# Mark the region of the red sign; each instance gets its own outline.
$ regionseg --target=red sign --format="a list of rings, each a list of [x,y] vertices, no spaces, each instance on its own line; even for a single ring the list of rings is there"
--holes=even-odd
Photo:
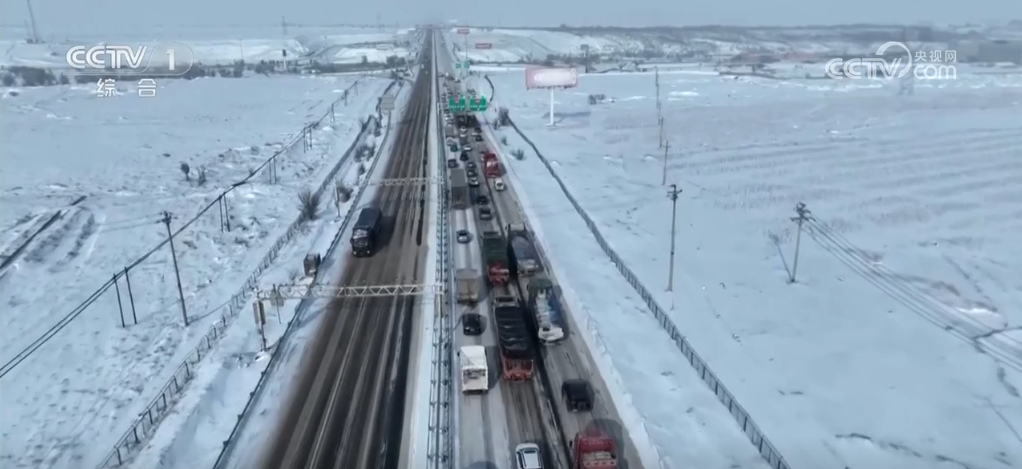
[[[476,49],[492,49],[492,43],[476,43],[475,45]]]
[[[470,30],[470,28],[457,28],[457,34],[469,34]]]

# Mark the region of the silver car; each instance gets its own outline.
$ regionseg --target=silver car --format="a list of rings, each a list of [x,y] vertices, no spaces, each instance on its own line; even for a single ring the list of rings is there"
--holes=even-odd
[[[543,469],[542,458],[539,446],[533,443],[522,443],[517,446],[515,450],[515,457],[517,465],[517,469]]]
[[[471,235],[468,230],[458,230],[456,234],[458,238],[456,238],[459,243],[466,244],[471,241]]]

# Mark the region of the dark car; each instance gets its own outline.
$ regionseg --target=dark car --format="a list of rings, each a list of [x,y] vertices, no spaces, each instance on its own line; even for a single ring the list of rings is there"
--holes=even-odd
[[[479,205],[488,205],[489,203],[489,198],[485,195],[480,195],[476,197],[476,203]]]
[[[572,412],[591,411],[593,407],[594,394],[591,386],[588,381],[580,379],[570,379],[564,381],[562,385],[562,396],[565,402],[567,409]]]
[[[478,215],[479,219],[485,221],[493,219],[493,214],[490,208],[484,207],[478,208]]]
[[[461,320],[464,334],[471,336],[481,335],[483,331],[482,315],[475,313],[465,313],[461,315]]]
[[[484,141],[484,137],[481,135],[475,135],[474,138],[476,142],[482,142]]]
[[[469,161],[470,156],[470,152],[468,151],[462,151],[459,158],[462,161]],[[470,168],[471,170],[471,166],[467,166]]]
[[[468,169],[466,172],[467,177],[478,177],[476,170],[472,169]]]
[[[466,168],[469,169],[474,170],[476,169],[476,165],[475,162],[469,161],[467,162],[466,163]]]
[[[458,161],[452,158],[447,160],[447,164],[448,168],[457,168],[458,166]]]

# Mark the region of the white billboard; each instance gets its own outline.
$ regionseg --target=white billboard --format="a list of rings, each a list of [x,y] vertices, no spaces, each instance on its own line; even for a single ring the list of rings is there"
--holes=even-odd
[[[568,88],[577,86],[578,82],[578,74],[576,68],[554,68],[528,67],[525,72],[526,74],[526,89],[545,88]]]

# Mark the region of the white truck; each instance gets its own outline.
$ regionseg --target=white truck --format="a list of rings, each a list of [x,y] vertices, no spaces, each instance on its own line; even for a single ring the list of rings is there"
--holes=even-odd
[[[456,297],[458,302],[464,304],[474,304],[478,303],[481,286],[481,277],[478,270],[470,268],[463,268],[457,270],[455,274],[456,286]]]
[[[461,372],[461,386],[463,394],[478,393],[487,393],[489,388],[488,375],[488,367],[485,347],[478,345],[469,345],[467,346],[462,346],[459,353]]]

